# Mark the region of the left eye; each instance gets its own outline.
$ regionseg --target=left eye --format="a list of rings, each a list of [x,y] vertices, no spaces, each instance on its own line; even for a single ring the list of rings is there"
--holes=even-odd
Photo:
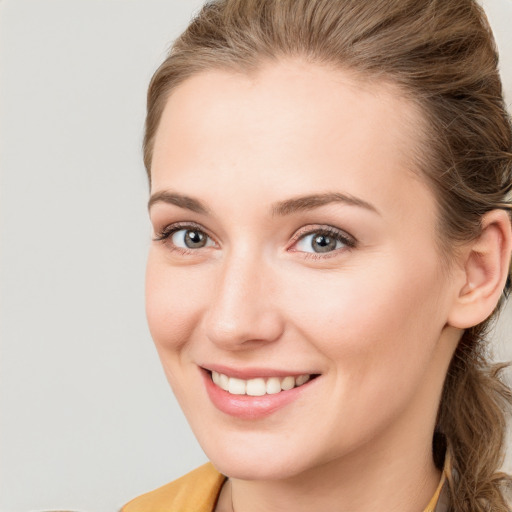
[[[209,246],[213,246],[214,244],[207,234],[198,229],[179,229],[170,236],[171,241],[174,246],[184,249],[197,249]]]
[[[344,239],[340,234],[323,232],[314,232],[301,237],[295,246],[298,251],[313,253],[327,253],[344,247],[349,246],[348,240]]]

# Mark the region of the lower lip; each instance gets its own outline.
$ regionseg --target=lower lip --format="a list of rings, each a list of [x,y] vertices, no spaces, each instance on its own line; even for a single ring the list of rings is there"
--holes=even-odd
[[[268,394],[261,396],[238,395],[232,394],[222,389],[213,383],[209,372],[202,370],[203,377],[208,395],[214,406],[222,412],[238,418],[252,420],[265,417],[284,407],[297,399],[304,390],[310,387],[316,379],[311,380],[301,386],[274,394]]]

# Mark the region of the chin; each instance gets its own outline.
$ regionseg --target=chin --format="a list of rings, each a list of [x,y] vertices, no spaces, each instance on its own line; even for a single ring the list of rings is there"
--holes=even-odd
[[[218,471],[227,476],[234,479],[267,481],[289,479],[301,474],[306,468],[295,467],[276,457],[263,460],[259,457],[252,457],[245,454],[240,454],[237,456],[227,456],[223,455],[209,458]]]
[[[214,440],[211,435],[205,443],[198,435],[200,443],[208,458],[221,473],[231,478],[245,480],[281,480],[295,477],[318,465],[319,461],[313,460],[312,454],[314,450],[307,450],[306,454],[301,447],[309,444],[288,438],[278,439],[268,439],[269,435],[263,435],[241,435],[238,442],[234,439],[218,440]]]

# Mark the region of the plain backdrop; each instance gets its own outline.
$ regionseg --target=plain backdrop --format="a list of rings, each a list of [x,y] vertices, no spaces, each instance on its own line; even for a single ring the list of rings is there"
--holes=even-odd
[[[206,460],[190,431],[165,381],[146,326],[143,298],[145,256],[150,237],[146,209],[148,189],[141,160],[141,143],[147,83],[172,40],[182,31],[201,2],[190,0],[0,0],[0,263],[1,305],[0,334],[0,512],[19,512],[66,509],[88,512],[113,512],[132,497],[170,481]],[[489,0],[485,4],[500,45],[508,102],[512,101],[512,0]],[[498,327],[497,351],[500,358],[511,359],[512,310],[509,304]]]

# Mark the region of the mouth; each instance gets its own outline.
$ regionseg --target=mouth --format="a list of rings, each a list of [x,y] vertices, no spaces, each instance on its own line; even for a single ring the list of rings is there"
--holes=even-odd
[[[206,370],[215,386],[232,395],[244,395],[257,397],[267,395],[274,395],[300,387],[319,376],[317,374],[312,374],[290,375],[282,377],[259,377],[248,379],[243,379],[229,376],[220,372]]]
[[[245,420],[255,420],[262,419],[288,406],[297,400],[305,393],[314,392],[315,384],[319,379],[320,374],[305,374],[286,375],[286,373],[255,369],[247,370],[230,370],[226,373],[218,366],[216,370],[200,367],[207,393],[213,405],[220,411],[230,416]],[[244,380],[243,376],[250,377]]]

